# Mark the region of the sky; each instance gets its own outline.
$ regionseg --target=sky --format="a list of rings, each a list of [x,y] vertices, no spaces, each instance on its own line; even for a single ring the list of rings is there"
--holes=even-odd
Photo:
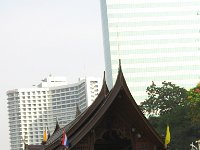
[[[102,77],[104,69],[104,60],[102,36],[101,18],[100,11],[100,4],[99,0],[18,0],[0,0],[0,80],[0,116],[1,120],[0,131],[1,135],[0,140],[1,149],[8,150],[10,149],[9,138],[8,115],[7,108],[6,91],[18,88],[32,87],[32,85],[39,84],[41,80],[51,74],[54,76],[66,76],[69,83],[77,81],[79,77],[89,76]]]

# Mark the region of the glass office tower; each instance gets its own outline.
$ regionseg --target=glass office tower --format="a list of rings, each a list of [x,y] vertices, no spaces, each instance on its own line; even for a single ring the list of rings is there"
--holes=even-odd
[[[122,67],[127,83],[131,91],[133,96],[137,102],[143,101],[147,96],[146,91],[146,87],[150,85],[154,81],[158,86],[164,81],[169,81],[183,87],[188,88],[195,86],[200,80],[200,0],[120,0],[100,0],[101,4],[102,24],[103,29],[106,73],[106,78],[110,89],[115,82],[118,69],[118,60],[121,59]]]

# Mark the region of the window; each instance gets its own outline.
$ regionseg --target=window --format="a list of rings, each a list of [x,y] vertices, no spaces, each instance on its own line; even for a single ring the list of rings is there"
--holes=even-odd
[[[55,90],[50,91],[52,92],[53,95],[55,92]]]
[[[70,90],[74,90],[74,87],[71,87]]]
[[[60,89],[56,90],[56,93],[59,93],[60,91]]]

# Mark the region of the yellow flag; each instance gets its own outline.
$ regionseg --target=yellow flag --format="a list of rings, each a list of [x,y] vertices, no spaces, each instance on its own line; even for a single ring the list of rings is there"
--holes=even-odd
[[[165,141],[165,145],[169,144],[170,142],[170,134],[169,125],[167,125],[166,134]]]
[[[43,141],[46,142],[47,140],[47,132],[46,127],[43,134]]]

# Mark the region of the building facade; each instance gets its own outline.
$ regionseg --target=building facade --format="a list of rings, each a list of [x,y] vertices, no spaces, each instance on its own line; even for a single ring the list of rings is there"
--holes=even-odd
[[[52,99],[52,111],[54,118],[54,122],[55,122],[57,117],[60,126],[62,127],[71,122],[75,118],[76,114],[76,107],[78,106],[81,112],[82,112],[89,106],[90,106],[97,96],[101,87],[100,83],[102,83],[96,78],[87,78],[85,79],[80,79],[78,83],[73,84],[69,84],[67,85],[54,87],[50,89],[50,91]],[[55,123],[53,123],[54,126],[50,129],[54,130]]]
[[[101,8],[102,20],[104,48],[106,72],[106,76],[108,83],[108,87],[111,88],[116,79],[117,75],[118,60],[121,58],[123,70],[128,86],[137,102],[144,100],[147,97],[146,92],[146,87],[150,85],[153,80],[158,85],[165,81],[169,81],[183,87],[188,88],[195,86],[199,82],[200,76],[200,0],[167,0],[169,1],[160,0],[101,0]]]
[[[44,129],[48,126],[51,133],[55,127],[56,123],[56,117],[62,128],[62,125],[65,125],[70,122],[74,119],[76,114],[75,110],[77,105],[82,112],[89,106],[98,94],[100,86],[101,87],[99,79],[95,78],[87,78],[80,80],[76,83],[72,84],[67,84],[65,77],[46,77],[37,87],[29,88],[22,88],[8,91],[7,93],[9,121],[11,150],[19,150],[23,149],[23,139],[26,143],[33,144],[41,144],[43,136]],[[65,115],[62,114],[65,113]]]

